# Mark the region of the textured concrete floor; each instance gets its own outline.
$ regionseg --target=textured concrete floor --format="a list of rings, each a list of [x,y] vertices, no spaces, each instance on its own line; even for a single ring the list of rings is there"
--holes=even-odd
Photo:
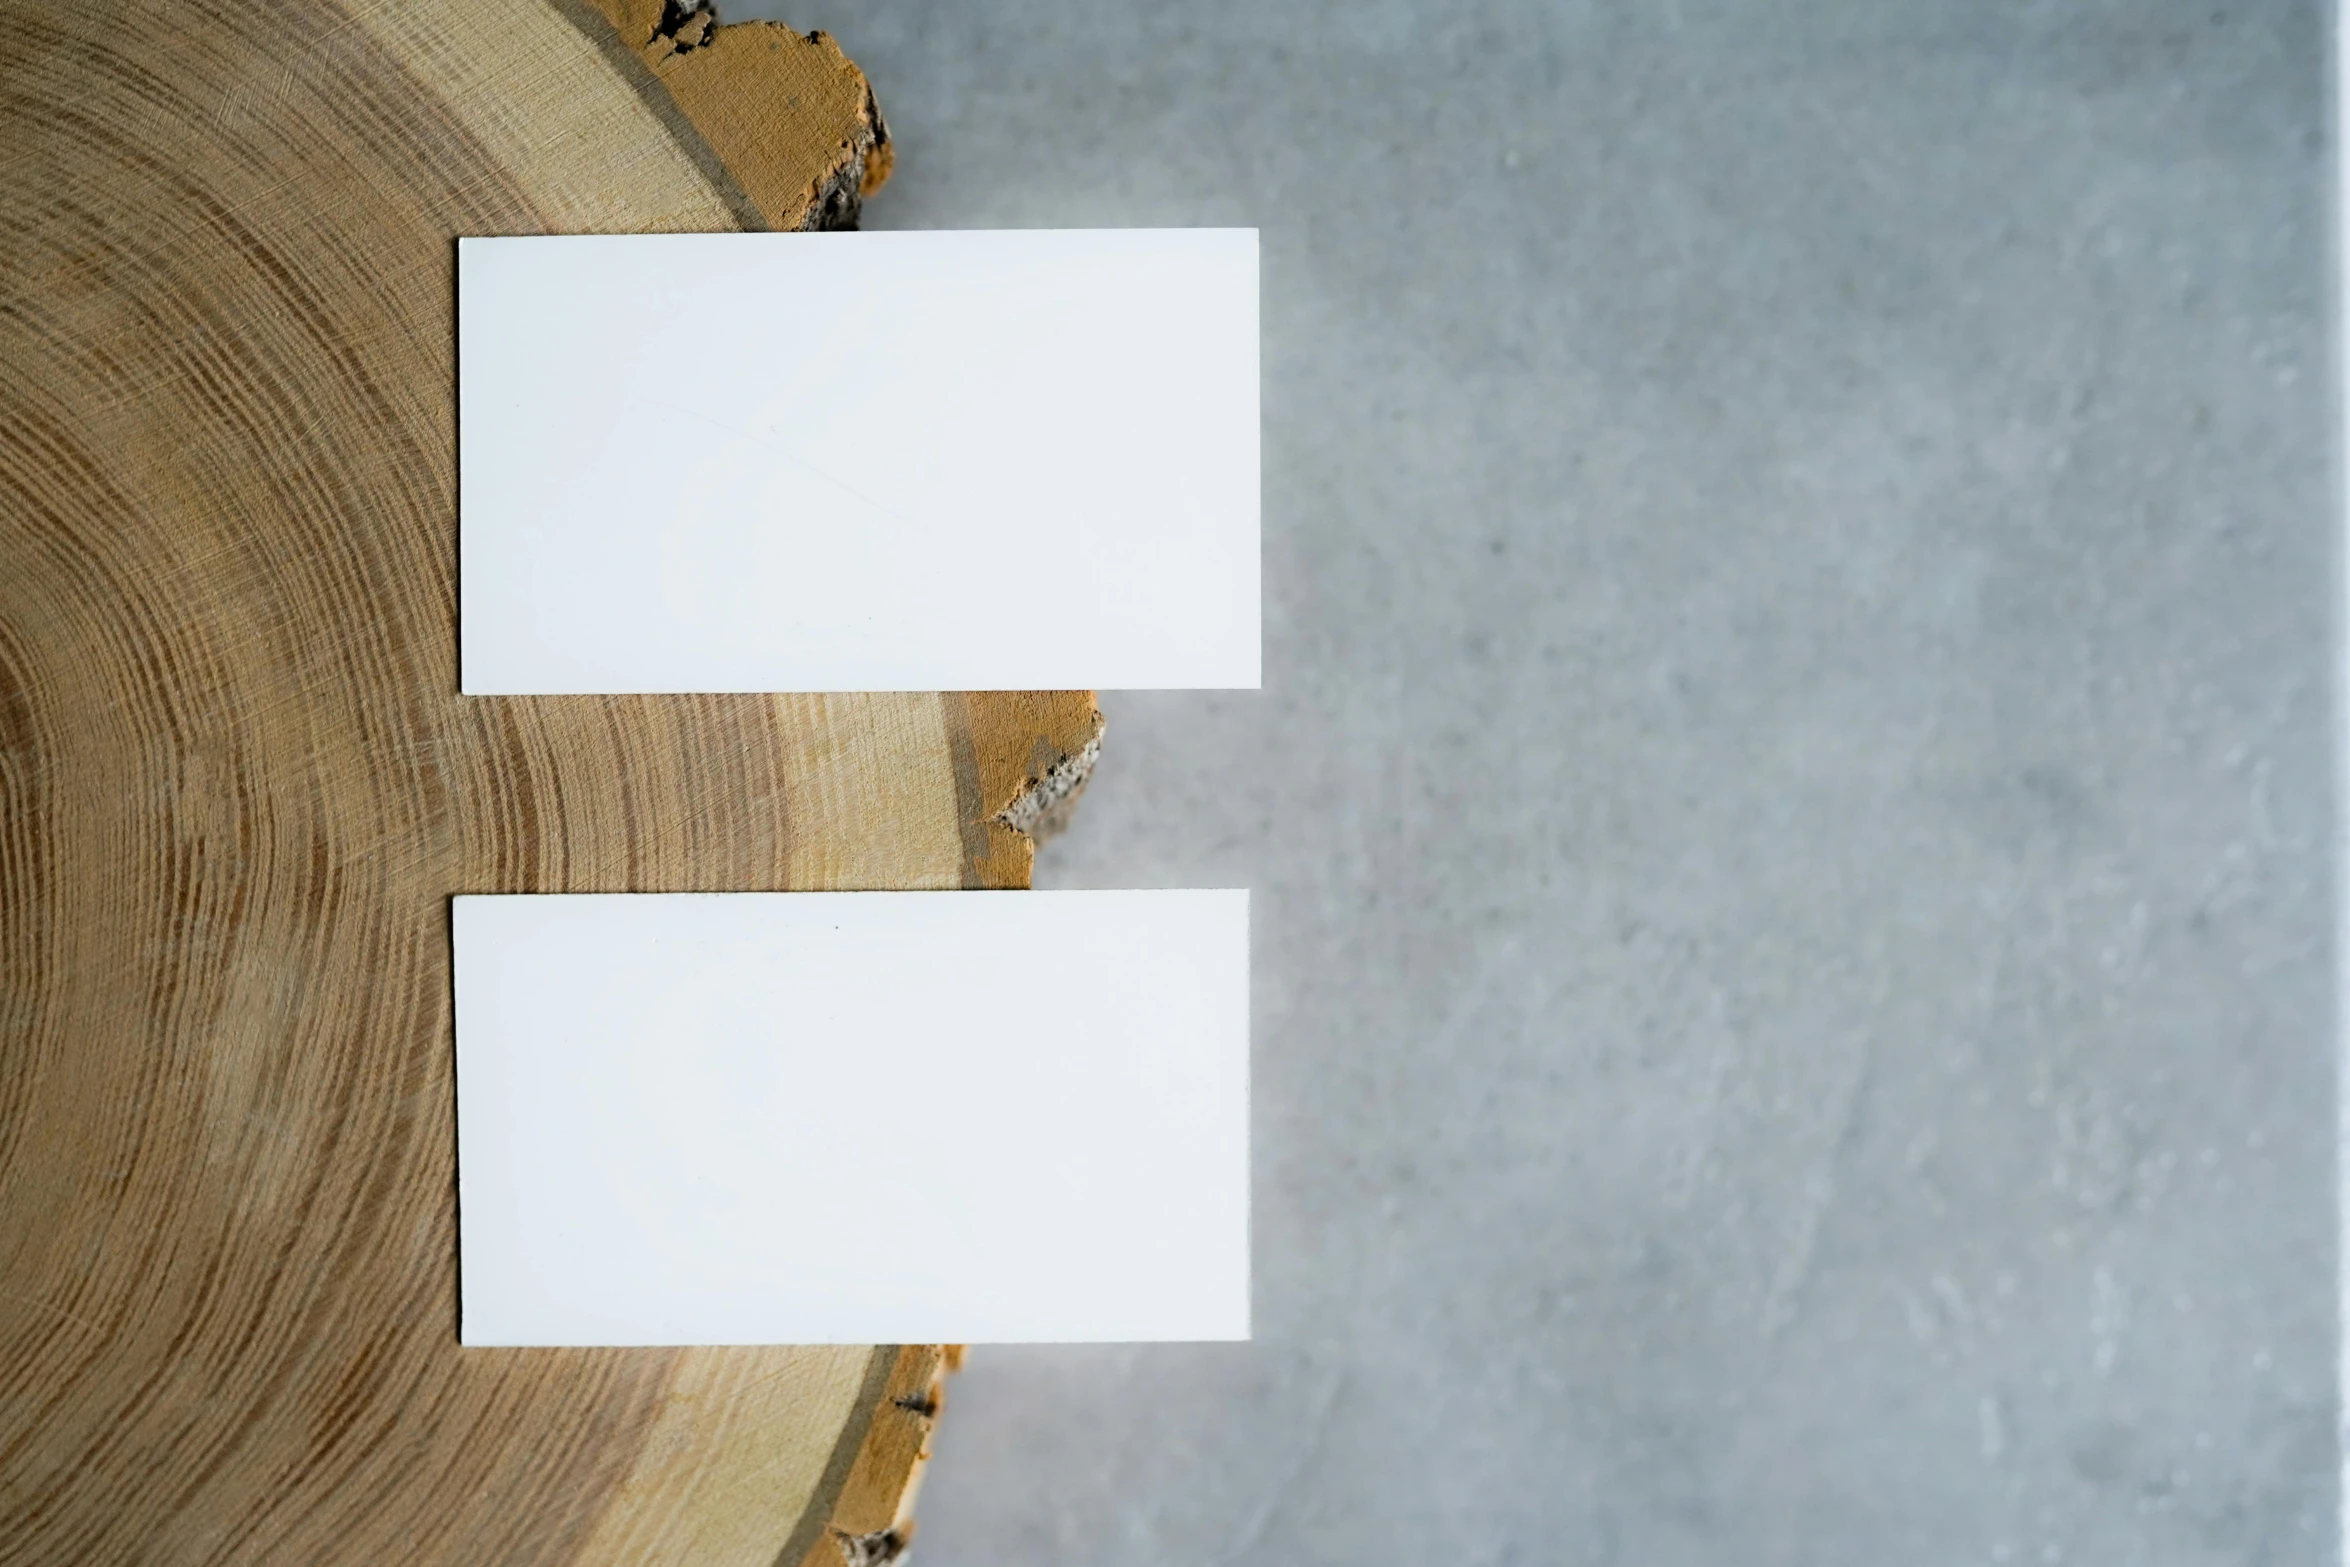
[[[1075,827],[1039,864],[1044,886],[1244,884],[1257,889],[1255,1345],[979,1351],[952,1396],[917,1551],[925,1567],[1262,1563],[2316,1563],[2333,1559],[2335,1275],[2331,965],[2326,20],[2308,5],[1835,0],[1805,5],[931,3],[834,0],[783,14],[835,32],[876,81],[902,155],[870,227],[1252,223],[1264,231],[1267,683],[1262,695],[1108,694],[1108,753]]]

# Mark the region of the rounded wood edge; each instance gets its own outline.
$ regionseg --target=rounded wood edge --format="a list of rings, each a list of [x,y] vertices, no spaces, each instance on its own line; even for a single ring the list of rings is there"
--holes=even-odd
[[[805,1540],[795,1537],[778,1561],[779,1567],[881,1567],[905,1554],[915,1533],[913,1510],[922,1475],[931,1456],[930,1438],[943,1406],[945,1378],[961,1364],[962,1346],[906,1346],[897,1348],[865,1436],[845,1474],[824,1529]]]
[[[871,84],[831,36],[764,21],[722,24],[713,8],[670,0],[575,0],[593,11],[642,62],[772,228],[791,230],[854,228],[863,199],[884,184],[895,160],[890,138]]]
[[[1099,757],[1106,726],[1093,691],[1066,692],[979,692],[950,694],[944,699],[964,829],[965,886],[975,888],[1026,888],[1030,883],[1036,846],[1064,827]]]

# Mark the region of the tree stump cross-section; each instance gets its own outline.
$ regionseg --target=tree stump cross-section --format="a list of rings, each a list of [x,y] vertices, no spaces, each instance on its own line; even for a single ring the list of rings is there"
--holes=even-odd
[[[465,234],[841,227],[888,171],[891,148],[868,84],[828,38],[648,0],[130,0],[72,5],[0,3],[0,1206],[0,1559],[12,1563],[703,1563],[774,1567],[894,1556],[946,1359],[940,1347],[462,1351],[457,1345],[448,898],[457,893],[1026,886],[1033,840],[1085,776],[1101,727],[1090,693],[475,698],[456,694],[452,241]],[[613,406],[605,433],[659,464],[692,461],[692,408]],[[872,1158],[921,1133],[878,1105],[840,1107],[872,1125]],[[713,298],[684,331],[807,301]]]

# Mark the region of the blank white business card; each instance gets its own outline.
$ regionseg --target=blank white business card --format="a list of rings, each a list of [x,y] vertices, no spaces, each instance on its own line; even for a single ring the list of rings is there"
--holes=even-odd
[[[584,236],[461,239],[458,250],[461,684],[469,694],[1258,687],[1260,677],[1257,237],[1253,229],[897,233]]]
[[[1248,895],[1240,890],[468,896],[453,900],[462,1340],[467,1345],[639,1345],[1243,1339],[1249,1335],[1248,1150]]]

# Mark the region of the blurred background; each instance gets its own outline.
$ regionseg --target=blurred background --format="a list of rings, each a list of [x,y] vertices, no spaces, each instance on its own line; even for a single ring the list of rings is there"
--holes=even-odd
[[[1256,890],[1254,1344],[977,1350],[951,1391],[915,1553],[924,1567],[1261,1563],[2330,1563],[2337,1506],[2333,914],[2329,19],[2316,5],[2164,0],[1352,4],[735,0],[722,10],[832,31],[873,79],[899,151],[868,228],[1251,224],[1263,230],[1266,678],[1262,694],[1106,693],[1108,748],[1072,830],[1039,856],[1040,886],[1246,885]]]

